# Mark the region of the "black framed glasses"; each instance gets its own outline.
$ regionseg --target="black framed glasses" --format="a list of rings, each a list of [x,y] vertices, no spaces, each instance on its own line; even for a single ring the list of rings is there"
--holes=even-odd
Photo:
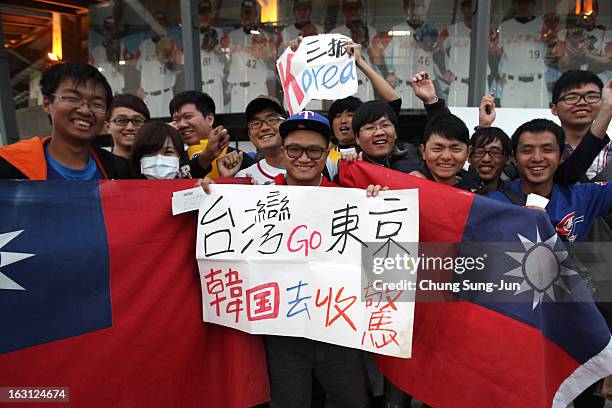
[[[131,118],[120,116],[110,120],[108,121],[111,122],[120,127],[124,127],[128,125],[128,123],[132,123],[134,127],[138,128],[144,125],[145,121],[145,119],[141,117],[133,117]]]
[[[263,125],[264,121],[268,126],[275,126],[280,124],[284,119],[285,118],[279,117],[275,117],[271,118],[267,118],[262,120],[254,120],[250,121],[247,125],[249,129],[260,129]]]
[[[578,103],[582,99],[589,104],[593,104],[599,102],[601,99],[601,93],[595,92],[588,92],[584,94],[581,94],[573,92],[562,96],[558,98],[558,102],[562,101],[569,105],[574,105]]]
[[[66,95],[52,94],[52,96],[56,97],[65,104],[73,108],[80,108],[83,104],[87,105],[90,110],[97,113],[105,114],[108,107],[104,104],[99,102],[90,102],[86,100],[73,96]]]
[[[500,149],[488,149],[478,148],[474,150],[473,155],[474,158],[478,159],[482,158],[487,154],[492,158],[497,159],[503,157],[503,151]]]
[[[312,160],[319,160],[327,149],[320,146],[314,145],[304,147],[300,145],[295,144],[291,144],[284,147],[286,153],[288,157],[295,159],[300,158],[305,150],[308,158]]]

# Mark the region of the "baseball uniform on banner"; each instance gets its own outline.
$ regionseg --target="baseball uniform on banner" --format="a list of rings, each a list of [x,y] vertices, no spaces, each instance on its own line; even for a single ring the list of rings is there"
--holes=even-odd
[[[499,26],[499,41],[503,52],[500,64],[500,71],[503,75],[504,80],[501,98],[501,107],[534,108],[542,108],[548,106],[548,97],[545,74],[546,74],[545,57],[547,49],[546,43],[540,40],[543,24],[543,19],[539,17],[533,17],[529,19],[519,19],[515,18],[504,22]]]
[[[200,35],[200,56],[202,68],[202,91],[211,96],[219,110],[222,110],[224,105],[223,88],[223,79],[225,67],[225,63],[219,47],[219,43],[222,36],[221,30],[214,28],[205,29]]]
[[[605,51],[605,42],[606,32],[599,28],[595,27],[590,30],[578,28],[560,30],[557,34],[557,39],[566,43],[571,42],[575,48],[583,49],[597,55],[603,55]],[[589,65],[585,60],[578,68],[577,66],[576,69],[586,70],[590,69]]]
[[[332,34],[336,33],[344,35],[352,39],[351,34],[351,29],[345,24],[338,26],[331,30],[330,33]],[[367,25],[368,31],[368,43],[370,43],[377,33],[376,29],[372,26],[371,25]]]
[[[122,93],[125,86],[125,81],[124,76],[117,68],[114,62],[110,62],[107,57],[107,51],[105,46],[101,44],[92,49],[91,54],[91,61],[92,65],[96,66],[101,73],[105,76],[114,94]],[[125,46],[121,45],[122,52]]]
[[[423,107],[422,101],[416,97],[411,86],[411,80],[412,76],[419,72],[424,71],[428,72],[432,81],[435,80],[433,52],[425,50],[415,37],[417,29],[405,22],[393,27],[392,30],[397,35],[393,35],[385,51],[385,59],[387,67],[390,73],[394,73],[399,81],[396,91],[402,99],[402,108],[407,109],[419,109]]]
[[[455,79],[450,83],[450,87],[447,102],[449,106],[467,106],[468,98],[470,61],[469,60],[470,52],[470,41],[471,29],[466,25],[464,21],[460,21],[445,28],[441,33],[442,45],[445,52],[445,63],[446,69],[450,71],[455,75]],[[490,69],[487,63],[487,73],[490,74]]]
[[[168,106],[173,96],[173,90],[176,80],[176,71],[169,68],[167,63],[159,61],[157,54],[157,49],[156,45],[150,37],[142,42],[138,48],[139,58],[137,64],[137,68],[141,73],[141,87],[144,92],[144,100],[153,118],[169,116]]]
[[[244,112],[248,102],[260,95],[268,95],[268,91],[266,83],[268,76],[272,76],[270,70],[267,66],[267,62],[255,54],[257,46],[265,48],[273,46],[270,42],[268,36],[260,29],[255,33],[255,29],[241,28],[229,32],[229,46],[232,50],[230,57],[230,64],[228,78],[231,88],[230,112]]]

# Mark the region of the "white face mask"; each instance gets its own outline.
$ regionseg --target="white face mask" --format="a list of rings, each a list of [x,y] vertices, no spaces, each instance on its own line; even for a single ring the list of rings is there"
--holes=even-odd
[[[150,179],[175,179],[179,170],[179,157],[159,155],[154,156],[144,157],[140,160],[141,164],[141,174]]]

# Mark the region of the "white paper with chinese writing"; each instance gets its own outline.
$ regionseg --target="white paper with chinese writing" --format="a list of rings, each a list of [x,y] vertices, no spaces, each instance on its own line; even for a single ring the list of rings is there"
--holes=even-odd
[[[354,58],[347,56],[347,46],[351,39],[341,34],[321,34],[321,35],[305,37],[295,52],[288,47],[277,61],[277,67],[286,101],[290,114],[300,112],[311,99],[322,99],[337,100],[355,94],[358,89],[358,80]]]
[[[383,191],[378,197],[366,198],[365,190],[338,188],[284,186],[249,186],[216,184],[211,187],[212,193],[202,200],[198,218],[197,253],[202,288],[204,321],[220,324],[250,333],[302,337],[383,354],[407,358],[411,356],[414,302],[397,302],[401,292],[375,290],[361,269],[361,245],[379,245],[382,250],[392,242],[418,242],[418,190]],[[416,273],[405,278],[416,281]]]

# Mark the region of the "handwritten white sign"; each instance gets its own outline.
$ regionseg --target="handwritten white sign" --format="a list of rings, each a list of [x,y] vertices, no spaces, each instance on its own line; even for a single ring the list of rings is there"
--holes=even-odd
[[[366,198],[365,191],[356,189],[288,186],[249,186],[216,184],[211,187],[212,193],[202,200],[198,217],[197,254],[202,288],[204,321],[223,325],[250,333],[303,337],[392,356],[410,358],[414,307],[414,292],[375,290],[362,269],[362,247],[367,244],[370,251],[376,246],[383,252],[391,243],[419,241],[418,190],[399,190],[382,192],[378,197]],[[410,301],[398,301],[401,294],[409,296]],[[416,282],[416,273],[405,278]]]
[[[358,82],[354,58],[349,58],[347,51],[347,46],[351,39],[341,34],[324,34],[320,35],[305,37],[295,53],[288,47],[277,61],[277,67],[290,114],[300,112],[311,99],[326,99],[335,100],[355,94],[358,89]]]

